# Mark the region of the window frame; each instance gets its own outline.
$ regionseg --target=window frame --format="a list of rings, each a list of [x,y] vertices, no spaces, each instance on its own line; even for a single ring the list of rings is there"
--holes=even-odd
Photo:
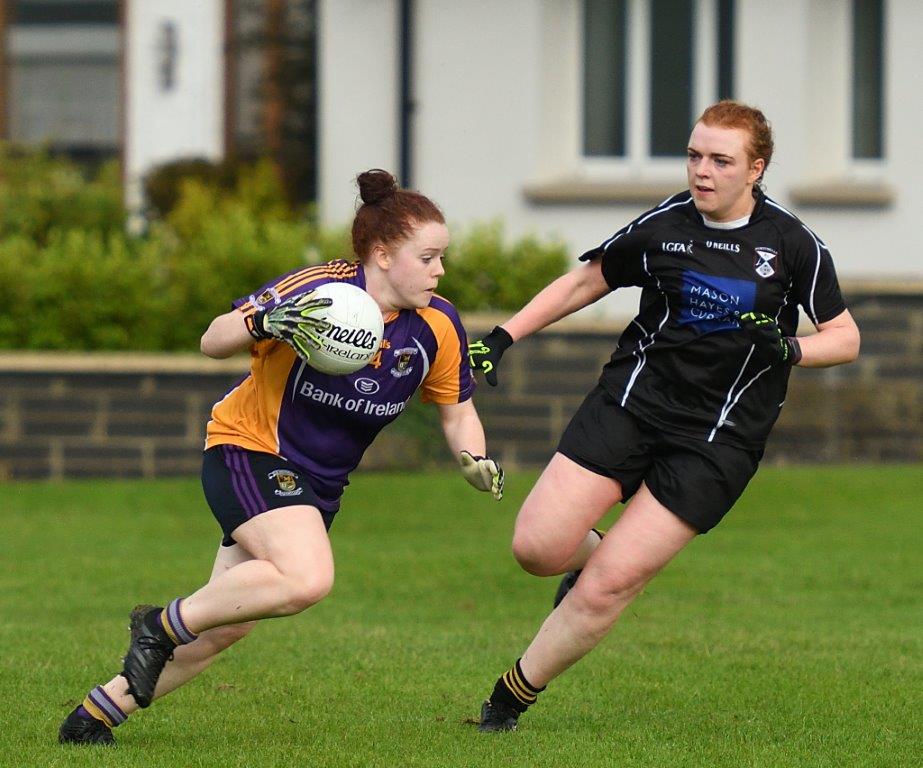
[[[583,29],[586,10],[584,0],[576,2],[578,18],[577,95],[577,119],[576,166],[581,175],[589,179],[616,179],[642,176],[653,179],[675,179],[678,171],[685,167],[685,147],[677,147],[677,155],[669,157],[651,155],[649,134],[651,77],[649,68],[651,27],[650,8],[646,0],[627,0],[627,52],[625,148],[625,156],[591,156],[584,154],[584,142],[586,113],[584,83],[586,51]],[[719,0],[694,0],[693,84],[692,105],[693,119],[719,97],[719,44],[718,26]]]
[[[847,84],[845,125],[846,135],[845,147],[846,151],[845,165],[862,178],[869,178],[879,174],[888,157],[887,126],[887,47],[888,3],[884,0],[877,0],[880,4],[881,22],[880,59],[879,63],[880,113],[878,117],[878,130],[880,134],[880,156],[874,157],[857,156],[856,151],[857,126],[855,113],[857,90],[857,57],[855,31],[855,17],[858,0],[851,0],[847,12],[847,39],[848,63],[850,75]]]

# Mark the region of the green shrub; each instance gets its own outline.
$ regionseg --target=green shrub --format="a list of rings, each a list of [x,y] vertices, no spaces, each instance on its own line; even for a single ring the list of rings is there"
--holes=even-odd
[[[488,224],[475,225],[466,233],[453,237],[446,260],[446,274],[440,281],[439,292],[451,300],[461,309],[471,311],[518,309],[548,283],[566,270],[568,261],[566,247],[562,244],[543,244],[533,237],[527,237],[509,245],[505,244],[502,224],[496,221]]]
[[[73,163],[40,152],[24,153],[0,145],[0,348],[96,350],[196,350],[200,336],[213,317],[228,310],[231,300],[254,291],[268,280],[303,265],[352,256],[348,228],[319,228],[310,211],[298,213],[287,206],[278,174],[268,161],[233,168],[193,162],[174,163],[149,177],[148,184],[160,185],[157,207],[161,214],[141,237],[127,234],[117,165],[107,165],[88,179]],[[506,244],[501,223],[494,222],[459,233],[455,229],[439,291],[464,311],[517,308],[566,268],[567,256],[562,244],[543,244],[533,237]]]
[[[234,166],[229,163],[218,163],[202,158],[185,158],[160,165],[147,174],[143,181],[144,193],[149,213],[157,217],[164,218],[173,211],[181,197],[181,187],[183,183],[194,180],[205,186],[230,193],[236,185],[237,173]]]
[[[45,152],[27,151],[0,144],[0,239],[18,235],[26,236],[41,244],[46,243],[52,229],[68,229],[77,228],[109,234],[124,230],[126,218],[122,197],[119,166],[114,162],[107,163],[88,178],[80,168],[66,159],[52,157]]]

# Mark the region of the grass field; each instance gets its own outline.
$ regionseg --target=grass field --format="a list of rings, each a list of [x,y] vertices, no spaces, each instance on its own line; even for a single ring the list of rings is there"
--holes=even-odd
[[[195,481],[25,483],[0,485],[4,534],[0,540],[0,696],[3,702],[0,766],[358,766],[671,766],[677,766],[923,766],[923,466],[910,467],[762,470],[729,518],[714,532],[696,541],[653,581],[598,650],[550,686],[513,734],[480,735],[469,723],[497,677],[522,651],[547,611],[556,584],[520,572],[508,550],[513,517],[534,476],[514,475],[501,505],[472,492],[454,475],[357,475],[333,530],[338,582],[328,600],[297,617],[266,622],[197,680],[118,728],[116,749],[63,748],[55,742],[58,723],[92,685],[109,679],[125,649],[127,612],[136,601],[162,601],[194,589],[207,576],[219,534]]]

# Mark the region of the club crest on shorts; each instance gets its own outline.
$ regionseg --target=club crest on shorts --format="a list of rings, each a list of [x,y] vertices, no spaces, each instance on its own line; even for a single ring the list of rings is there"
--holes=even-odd
[[[778,254],[772,248],[756,248],[756,257],[754,263],[754,267],[757,274],[763,278],[767,278],[775,274],[775,270],[774,261]]]
[[[268,474],[269,479],[274,479],[279,487],[273,491],[276,496],[295,496],[303,494],[303,488],[298,486],[298,479],[296,475],[289,470],[283,469],[274,470]]]
[[[393,377],[402,377],[408,375],[412,372],[413,368],[411,364],[414,356],[418,354],[418,349],[414,347],[410,348],[402,348],[394,350],[393,354],[396,359],[390,371]]]

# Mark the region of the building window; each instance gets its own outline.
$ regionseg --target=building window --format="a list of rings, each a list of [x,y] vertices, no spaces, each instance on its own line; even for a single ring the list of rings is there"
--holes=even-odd
[[[694,33],[693,0],[651,0],[650,47],[649,55],[650,95],[649,118],[650,152],[653,156],[674,156],[681,153],[687,142],[692,119],[693,103]]]
[[[853,0],[852,11],[853,74],[852,81],[852,156],[856,159],[880,159],[884,157],[883,136],[884,104],[884,0]]]
[[[227,73],[226,150],[229,156],[241,159],[252,159],[268,155],[276,162],[290,200],[308,203],[316,198],[317,174],[317,34],[318,0],[231,0],[228,4]]]
[[[627,41],[626,0],[586,0],[584,16],[584,45],[585,49],[584,92],[584,153],[591,156],[624,156],[626,149],[626,103]]]
[[[670,158],[683,156],[690,127],[698,111],[719,98],[733,98],[734,48],[734,0],[583,0],[583,156],[591,158],[609,158],[642,161],[646,158]]]
[[[15,0],[9,4],[7,48],[9,85],[7,111],[8,136],[12,141],[28,144],[46,144],[50,149],[71,155],[79,159],[95,160],[117,154],[120,143],[120,56],[121,36],[117,0]]]
[[[718,99],[733,99],[735,91],[734,69],[735,55],[735,46],[734,37],[735,27],[734,0],[718,0]]]

